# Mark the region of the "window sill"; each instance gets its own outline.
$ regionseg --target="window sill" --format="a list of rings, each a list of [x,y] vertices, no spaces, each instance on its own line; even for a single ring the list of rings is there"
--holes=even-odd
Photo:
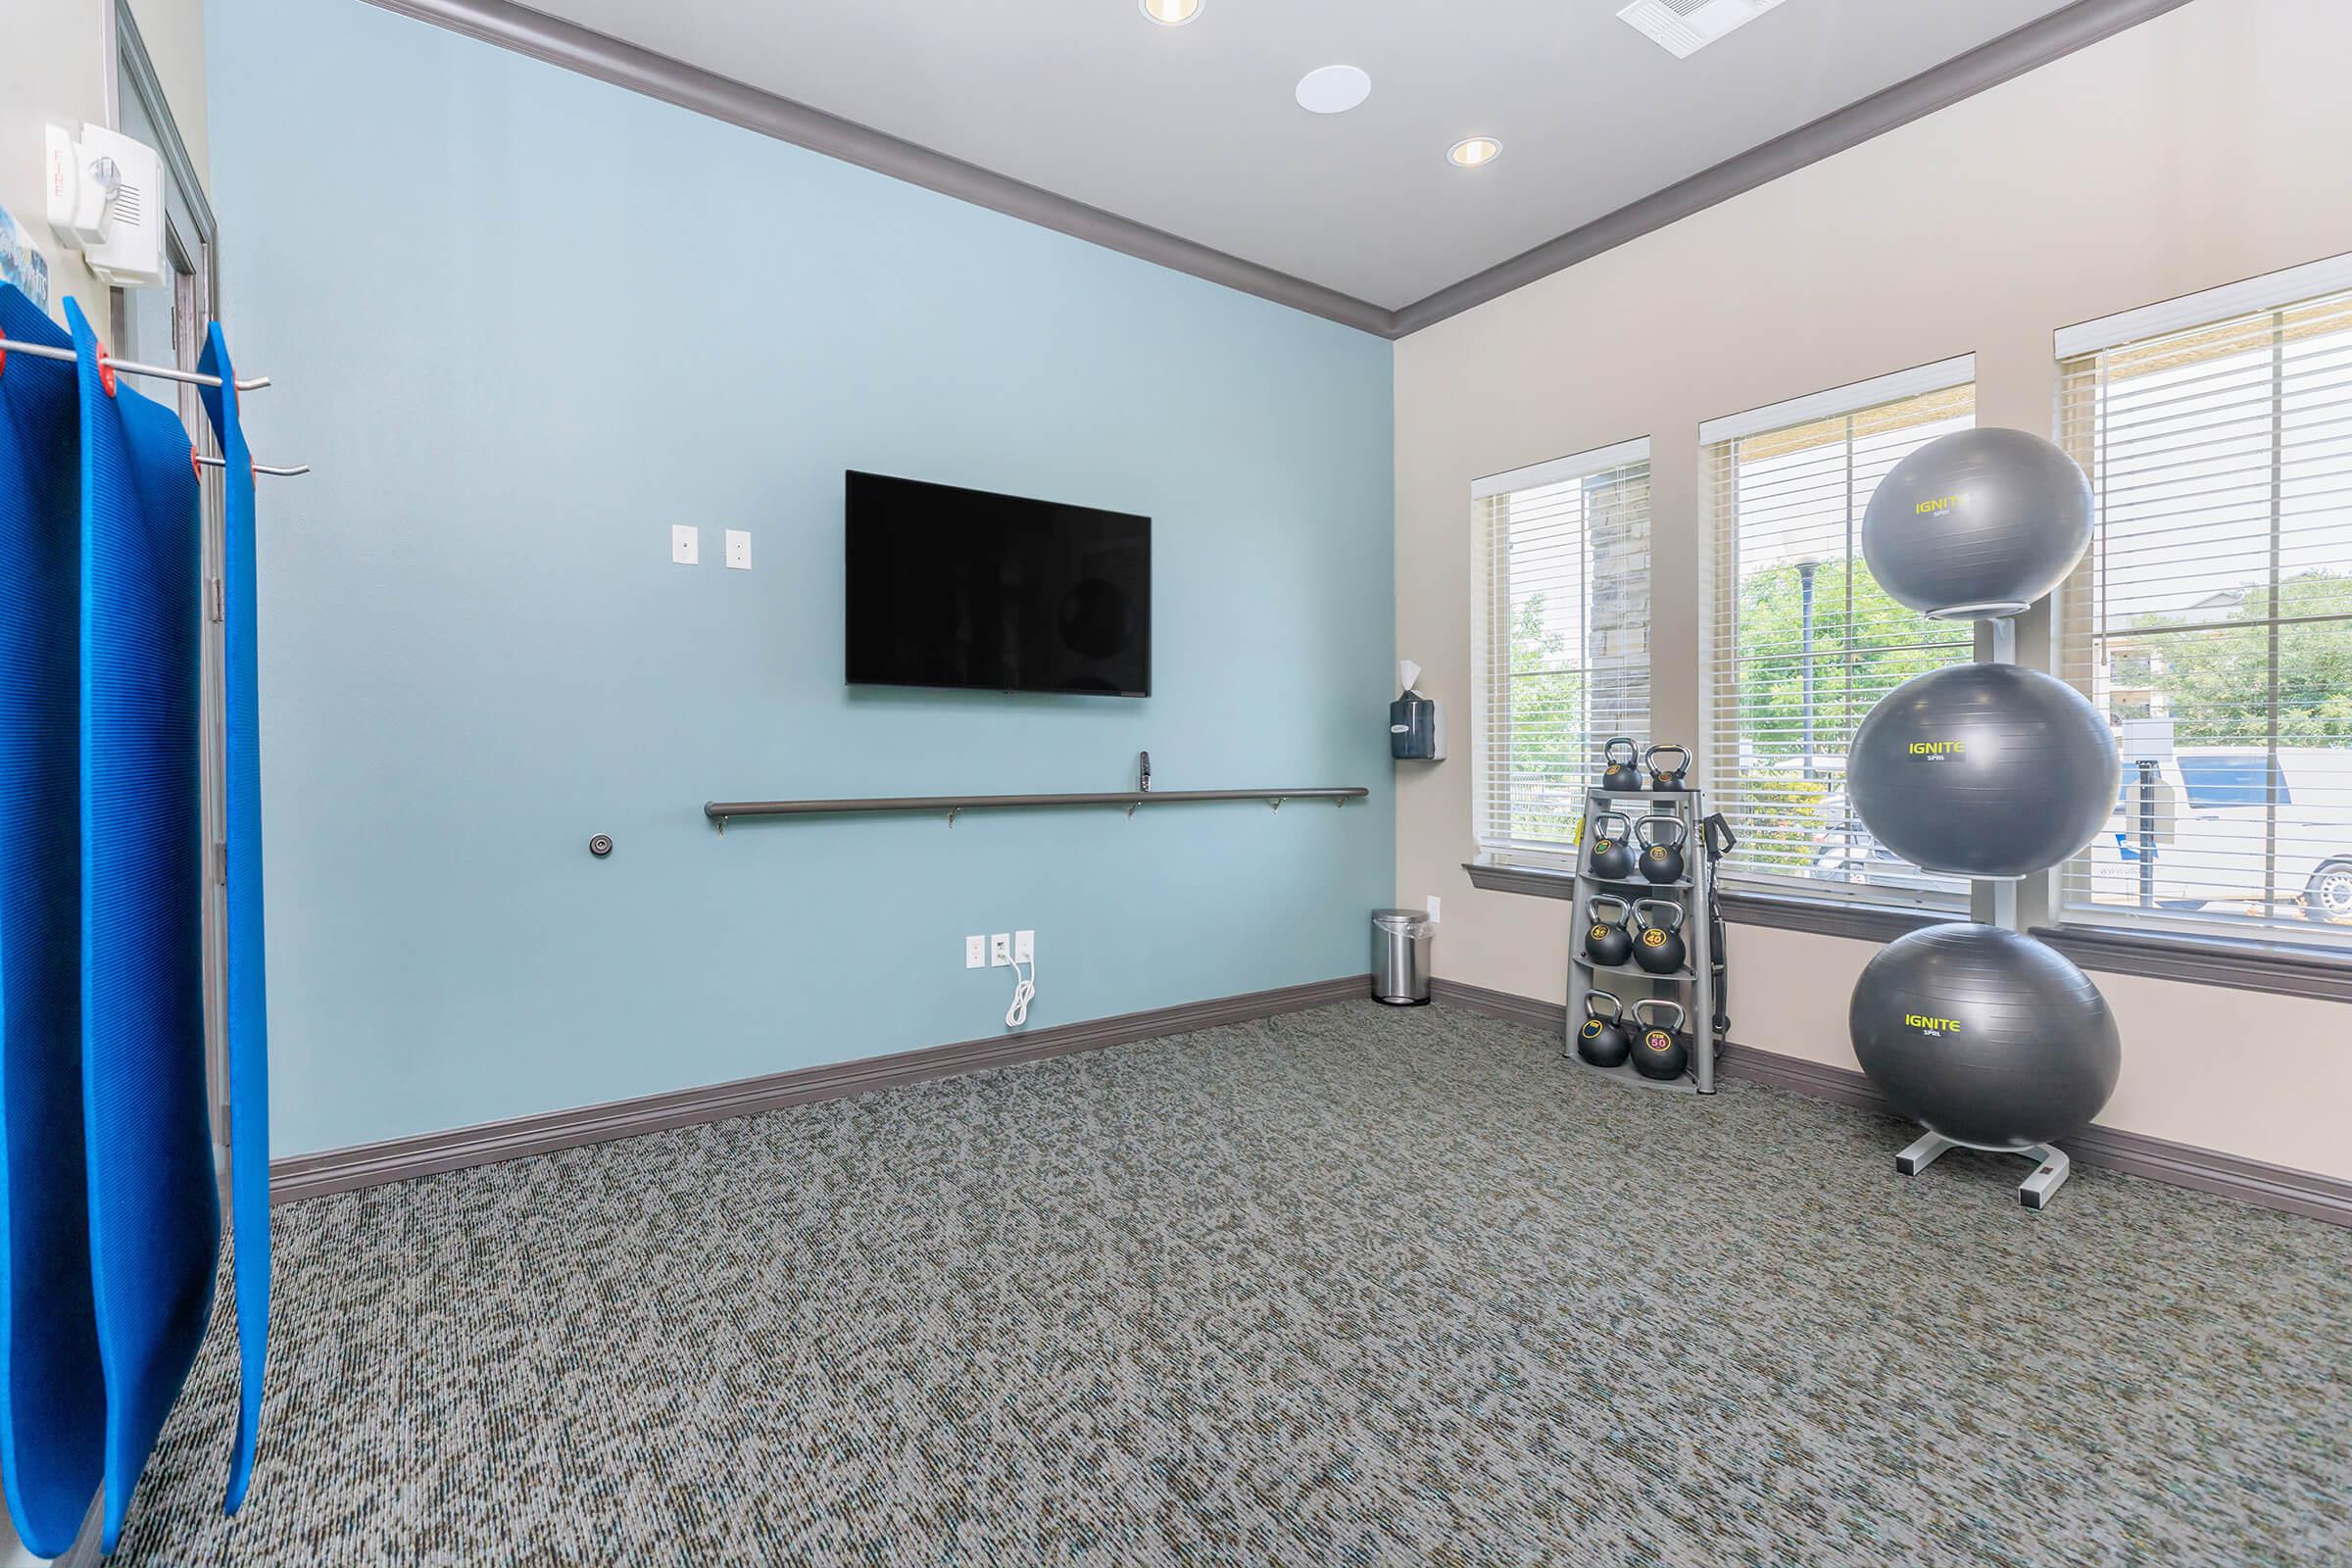
[[[1967,918],[1963,913],[1881,906],[1725,890],[1720,897],[1726,921],[1883,943],[1934,925]]]
[[[1474,887],[1486,890],[1572,901],[1575,896],[1576,874],[1572,869],[1498,862],[1482,858],[1462,864]]]
[[[2321,950],[2299,950],[2225,939],[2160,936],[2083,926],[2039,927],[2031,932],[2085,970],[2139,975],[2186,983],[2352,1003],[2352,957]]]

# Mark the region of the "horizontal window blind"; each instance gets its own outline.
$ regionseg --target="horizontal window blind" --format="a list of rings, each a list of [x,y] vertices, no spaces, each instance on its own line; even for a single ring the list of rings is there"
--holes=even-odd
[[[1601,742],[1612,734],[1645,735],[1649,705],[1650,483],[1647,441],[1626,443],[1482,483],[1473,489],[1475,678],[1473,725],[1475,832],[1482,851],[1500,858],[1572,864],[1576,827],[1586,789],[1597,780]]]
[[[2108,827],[2061,878],[2062,917],[2067,923],[2352,948],[2352,292],[2337,292],[2151,335],[2062,361],[2060,439],[2093,476],[2099,531],[2062,598],[2061,656],[2064,672],[2115,723],[2125,748],[2124,781]]]
[[[1716,808],[1732,819],[1740,847],[1720,868],[1724,885],[1811,899],[1944,908],[1966,904],[1966,882],[1922,871],[1881,848],[1851,811],[1844,786],[1845,760],[1855,730],[1870,708],[1904,679],[1974,657],[1970,625],[1931,619],[1888,599],[1867,570],[1859,545],[1863,514],[1879,482],[1902,458],[1931,439],[1974,424],[1974,387],[1968,382],[1885,398],[1887,385],[1917,386],[1917,372],[1853,389],[1856,406],[1829,414],[1808,398],[1803,421],[1714,441],[1704,452],[1712,530],[1705,778]]]

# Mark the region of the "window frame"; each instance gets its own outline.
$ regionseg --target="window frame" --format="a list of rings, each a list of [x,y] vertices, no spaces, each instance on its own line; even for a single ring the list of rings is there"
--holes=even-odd
[[[2079,856],[2051,872],[2049,923],[2034,932],[2086,967],[2352,1002],[2352,946],[2340,941],[2298,940],[2294,925],[2275,915],[2245,920],[2236,930],[2200,911],[2168,912],[2116,904],[2105,917],[2077,892]],[[2264,316],[2277,317],[2352,292],[2352,252],[2067,327],[2054,333],[2053,437],[2090,472],[2101,528],[2106,527],[2104,475],[2088,457],[2101,439],[2106,377],[2103,357],[2116,351],[2155,346],[2177,335],[2223,330]],[[2096,703],[2094,647],[2103,630],[2085,561],[2053,600],[2051,644],[2063,676]],[[2230,750],[2268,760],[2273,778],[2283,782],[2272,809],[2291,805],[2294,786],[2273,743],[2248,742]],[[2285,444],[2283,391],[2274,391],[2270,422],[2274,468]],[[2286,620],[2273,602],[2268,615],[2242,623],[2247,632],[2274,634]],[[2275,510],[2269,521],[2275,550],[2281,526]],[[2276,709],[2265,716],[2266,729],[2277,731]],[[2133,768],[2126,763],[2124,787],[2129,788]]]
[[[1699,686],[1701,716],[1698,767],[1713,808],[1728,812],[1740,803],[1723,789],[1721,762],[1739,745],[1738,673],[1742,657],[1724,640],[1738,637],[1740,581],[1737,443],[1840,417],[1851,419],[1903,402],[1967,389],[1971,421],[1976,417],[1976,355],[1968,353],[1705,421],[1699,427],[1698,455],[1704,522],[1702,551]],[[1740,867],[1736,857],[1726,862],[1720,884],[1730,919],[1883,941],[1935,922],[1969,919],[1973,894],[1969,884],[1928,888],[1877,882],[1847,882]],[[1973,631],[1956,629],[1949,641],[1959,662],[1976,661],[1981,653]],[[1846,576],[1864,573],[1856,516]],[[1855,433],[1850,424],[1844,438],[1850,460]]]
[[[1579,853],[1575,837],[1555,840],[1517,837],[1497,826],[1494,747],[1508,728],[1494,721],[1497,666],[1507,684],[1511,654],[1507,549],[1494,537],[1508,517],[1493,504],[1516,494],[1638,468],[1644,487],[1641,522],[1644,563],[1641,619],[1645,646],[1652,632],[1654,603],[1648,565],[1653,515],[1647,487],[1652,483],[1652,442],[1644,434],[1477,479],[1469,487],[1472,556],[1471,709],[1472,832],[1475,858],[1464,865],[1493,875],[1479,885],[1501,887],[1536,877],[1573,875]],[[1576,672],[1585,679],[1587,711],[1591,712],[1591,662],[1580,662]],[[1645,684],[1639,734],[1646,732],[1652,696]],[[1580,549],[1590,552],[1589,522],[1579,519]],[[1597,779],[1599,740],[1593,739],[1592,776]],[[1575,831],[1581,833],[1581,799]]]

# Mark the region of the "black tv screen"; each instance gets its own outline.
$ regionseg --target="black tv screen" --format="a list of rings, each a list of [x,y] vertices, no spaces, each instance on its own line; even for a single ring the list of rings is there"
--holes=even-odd
[[[1151,521],[1147,517],[854,471],[846,473],[846,675],[850,683],[1148,697],[1151,671]]]

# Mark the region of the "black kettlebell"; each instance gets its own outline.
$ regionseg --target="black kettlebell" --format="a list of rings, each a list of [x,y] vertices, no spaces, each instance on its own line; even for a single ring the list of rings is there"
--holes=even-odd
[[[1684,920],[1684,910],[1679,905],[1663,900],[1641,900],[1633,904],[1633,958],[1638,967],[1651,974],[1673,974],[1682,968],[1686,956],[1686,942],[1680,933]],[[1645,911],[1661,909],[1672,916],[1665,923],[1656,923]]]
[[[1605,992],[1592,991],[1586,999],[1588,1016],[1578,1032],[1577,1053],[1582,1059],[1599,1067],[1614,1067],[1626,1062],[1633,1044],[1623,1022],[1623,1004],[1617,997]],[[1605,1015],[1597,1005],[1600,1002],[1608,1004]]]
[[[1623,881],[1632,879],[1635,873],[1635,857],[1629,838],[1632,824],[1625,815],[1612,811],[1599,813],[1592,821],[1592,838],[1588,862],[1590,874],[1601,880]]]
[[[1604,744],[1604,771],[1600,786],[1605,792],[1640,792],[1643,787],[1637,745],[1632,736],[1610,737]]]
[[[1585,948],[1588,957],[1596,964],[1613,967],[1623,965],[1634,951],[1634,938],[1624,922],[1631,911],[1625,900],[1599,894],[1591,900],[1589,907],[1590,922],[1585,937]],[[1603,918],[1603,905],[1613,906],[1618,912],[1613,918]]]
[[[1685,1074],[1690,1062],[1689,1040],[1683,1029],[1687,1014],[1681,1003],[1655,998],[1638,1001],[1634,1008],[1637,1026],[1630,1055],[1635,1069],[1644,1077],[1661,1080],[1676,1080]],[[1672,1012],[1671,1023],[1660,1023],[1652,1020],[1652,1009]]]
[[[1687,790],[1686,776],[1690,766],[1691,757],[1688,748],[1672,743],[1661,743],[1650,746],[1643,755],[1643,761],[1650,774],[1649,790],[1656,792],[1681,792]],[[1661,754],[1671,754],[1681,759],[1680,763],[1670,769],[1661,766],[1657,760]]]
[[[1688,841],[1688,829],[1679,817],[1653,815],[1642,819],[1635,827],[1635,841],[1641,848],[1639,866],[1642,876],[1652,884],[1669,884],[1681,881],[1687,868],[1684,848]],[[1664,828],[1672,830],[1671,837],[1660,843]]]

